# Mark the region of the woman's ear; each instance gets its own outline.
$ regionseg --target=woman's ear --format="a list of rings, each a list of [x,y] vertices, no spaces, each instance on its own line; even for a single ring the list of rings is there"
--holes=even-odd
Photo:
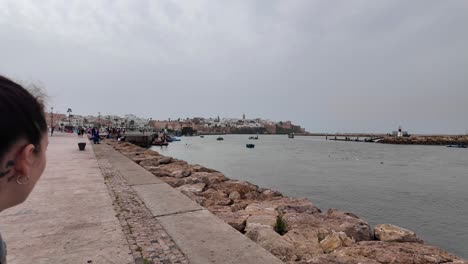
[[[32,144],[28,144],[21,149],[20,150],[17,156],[15,164],[15,170],[19,175],[24,176],[29,176],[31,171],[31,168],[34,163],[34,160],[35,156],[34,151],[36,147]]]

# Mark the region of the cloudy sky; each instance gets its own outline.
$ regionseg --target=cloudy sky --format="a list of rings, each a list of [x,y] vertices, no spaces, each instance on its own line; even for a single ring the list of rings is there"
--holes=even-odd
[[[42,85],[50,96],[50,104],[63,113],[69,106],[77,114],[110,113],[120,115],[128,113],[155,119],[201,116],[241,117],[244,112],[249,117],[260,117],[275,120],[291,120],[314,132],[389,132],[399,125],[413,133],[465,133],[468,129],[468,0],[369,0],[365,1],[353,0],[256,0],[214,1],[202,0],[81,0],[53,1],[0,0],[0,73],[25,83],[31,82]]]

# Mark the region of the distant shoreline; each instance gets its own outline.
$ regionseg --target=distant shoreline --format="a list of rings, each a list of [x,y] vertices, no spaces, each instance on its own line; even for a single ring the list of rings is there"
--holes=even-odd
[[[346,137],[344,136],[353,137],[387,137],[388,135],[384,133],[296,133],[293,135],[298,136],[323,136],[321,137],[330,136],[328,137],[333,136]],[[462,134],[412,134],[411,137],[461,137],[468,136],[468,135]],[[201,133],[197,135],[203,135],[256,135],[249,133],[245,134],[237,133]],[[266,134],[258,134],[263,136],[278,135],[282,135],[286,136],[289,134],[270,134],[264,133]]]

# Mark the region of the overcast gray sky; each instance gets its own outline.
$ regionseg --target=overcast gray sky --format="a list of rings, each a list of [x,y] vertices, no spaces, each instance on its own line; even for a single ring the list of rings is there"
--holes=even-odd
[[[201,116],[241,117],[244,112],[248,117],[259,117],[277,120],[291,120],[314,132],[349,132],[354,131],[389,132],[399,125],[413,133],[464,133],[468,128],[468,0],[369,0],[365,1],[351,0],[258,1],[152,0],[82,0],[53,1],[0,0],[0,73],[21,81],[40,83],[45,87],[55,108],[64,113],[69,106],[77,114],[111,113],[121,115],[128,113],[155,119]]]

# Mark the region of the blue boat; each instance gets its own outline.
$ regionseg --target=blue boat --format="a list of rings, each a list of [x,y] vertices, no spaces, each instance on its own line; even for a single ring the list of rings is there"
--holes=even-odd
[[[447,147],[452,148],[467,148],[467,145],[457,144],[459,145],[447,145]]]
[[[166,136],[166,141],[169,142],[181,141],[181,139],[171,136]]]
[[[246,144],[246,147],[249,148],[253,148],[256,146],[253,144]]]

